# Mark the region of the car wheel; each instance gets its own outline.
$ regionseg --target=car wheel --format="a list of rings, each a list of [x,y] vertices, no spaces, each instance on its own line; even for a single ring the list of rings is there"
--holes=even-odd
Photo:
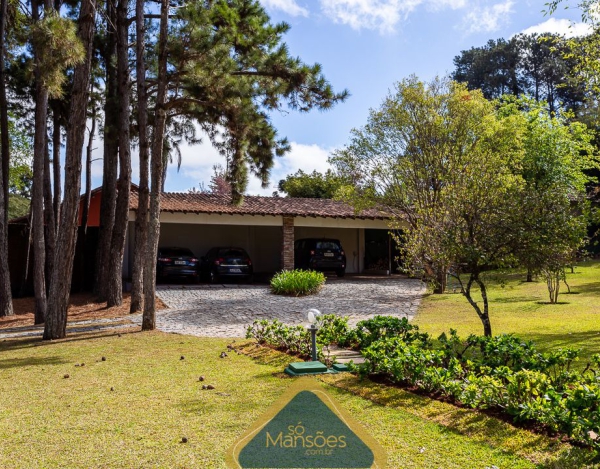
[[[336,272],[337,276],[340,277],[340,278],[345,276],[345,269],[338,269]]]

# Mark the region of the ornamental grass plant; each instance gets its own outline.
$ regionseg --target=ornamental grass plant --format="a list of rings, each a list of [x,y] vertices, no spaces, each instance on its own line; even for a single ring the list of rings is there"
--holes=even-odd
[[[321,272],[297,269],[290,271],[282,271],[276,274],[271,280],[271,289],[274,294],[296,296],[303,296],[317,293],[321,289],[325,282],[325,275]]]

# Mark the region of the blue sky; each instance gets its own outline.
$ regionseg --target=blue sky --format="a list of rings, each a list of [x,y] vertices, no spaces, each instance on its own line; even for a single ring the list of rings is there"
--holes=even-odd
[[[585,27],[578,23],[581,14],[576,10],[560,10],[550,17],[544,15],[545,0],[518,1],[514,0],[261,0],[274,22],[285,21],[292,26],[285,39],[291,53],[308,63],[320,62],[326,76],[336,90],[348,89],[351,95],[347,101],[326,112],[315,111],[304,114],[294,112],[273,114],[272,119],[281,136],[286,136],[292,144],[292,153],[277,159],[271,178],[271,187],[265,190],[260,188],[260,182],[252,178],[248,193],[269,195],[274,191],[279,180],[299,169],[309,172],[315,169],[323,172],[327,167],[327,156],[333,149],[341,147],[348,141],[350,129],[365,125],[369,109],[378,107],[394,82],[413,74],[426,81],[437,75],[448,75],[453,69],[453,59],[462,50],[485,44],[488,39],[506,38],[521,32],[552,32],[570,35],[583,33]],[[198,146],[184,148],[182,168],[178,172],[175,166],[170,166],[166,182],[166,191],[186,191],[202,182],[208,184],[214,163],[225,162],[207,142]]]

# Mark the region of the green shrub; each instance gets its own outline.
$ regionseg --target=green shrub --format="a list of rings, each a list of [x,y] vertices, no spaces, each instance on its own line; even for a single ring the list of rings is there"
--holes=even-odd
[[[299,270],[283,271],[276,274],[271,280],[271,289],[274,294],[284,295],[301,296],[317,293],[321,289],[325,282],[325,276],[322,272]]]
[[[307,328],[301,325],[288,326],[277,320],[257,320],[247,328],[246,337],[255,339],[260,343],[307,359],[311,357],[311,336]],[[337,343],[341,337],[345,337],[348,330],[348,318],[331,314],[318,316],[316,324],[318,329],[316,335],[318,356],[320,360],[326,360],[323,350],[333,344]]]
[[[362,376],[373,374],[383,375],[392,382],[425,391],[434,396],[441,396],[471,408],[486,409],[502,412],[516,422],[528,422],[545,427],[549,432],[565,434],[574,441],[600,449],[600,355],[595,355],[583,372],[571,371],[571,363],[578,358],[579,352],[573,349],[560,349],[547,353],[539,352],[534,343],[509,335],[490,337],[471,336],[462,340],[454,330],[440,336],[437,343],[405,319],[379,316],[358,323],[355,329],[348,328],[348,320],[334,315],[324,315],[319,318],[317,340],[319,359],[324,360],[323,350],[333,343],[350,345],[361,350],[366,362],[351,368]],[[304,326],[286,326],[277,321],[256,321],[248,330],[247,337],[252,337],[265,344],[309,358],[310,354],[310,335]]]
[[[377,315],[371,319],[361,321],[357,323],[356,328],[352,330],[348,333],[343,345],[347,345],[357,349],[364,349],[374,342],[381,339],[396,337],[400,337],[405,343],[419,342],[424,345],[430,342],[428,334],[418,332],[418,326],[410,324],[406,318],[401,318]]]
[[[405,342],[401,337],[385,338],[374,341],[363,352],[366,362],[357,369],[361,375],[384,374],[392,381],[410,387],[415,387],[436,395],[441,395],[473,408],[502,411],[516,422],[535,422],[544,426],[551,432],[559,432],[578,442],[600,449],[600,442],[597,437],[600,431],[600,357],[594,355],[593,362],[581,373],[570,371],[569,366],[577,356],[577,350],[566,349],[544,354],[537,351],[533,343],[526,343],[513,336],[500,336],[489,338],[471,336],[464,342],[452,331],[449,338],[444,335],[440,340],[441,348],[434,348],[419,341]]]

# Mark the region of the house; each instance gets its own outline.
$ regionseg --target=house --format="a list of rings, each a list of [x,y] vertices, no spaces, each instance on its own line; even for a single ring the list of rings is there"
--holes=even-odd
[[[241,206],[231,205],[231,197],[200,193],[163,193],[161,200],[161,228],[159,246],[174,246],[187,247],[198,256],[204,255],[212,246],[238,246],[244,248],[252,258],[255,272],[273,273],[282,269],[292,269],[294,265],[294,241],[305,237],[324,237],[340,239],[347,256],[347,273],[360,273],[370,270],[392,272],[393,246],[388,233],[389,215],[373,209],[356,213],[352,207],[342,202],[328,199],[318,199],[246,196]],[[85,246],[78,242],[74,272],[74,289],[88,289],[91,281],[99,220],[102,191],[99,187],[92,192],[88,220],[88,227]],[[131,278],[135,233],[134,224],[138,201],[137,186],[132,186],[128,228],[123,268],[123,278]],[[20,228],[20,240],[11,239],[10,243],[23,245],[27,230]],[[22,227],[27,219],[13,220]],[[19,254],[21,265],[24,257]],[[19,273],[12,278],[21,278]],[[82,210],[80,206],[80,224]]]
[[[388,228],[389,216],[373,209],[356,214],[351,206],[342,202],[328,199],[318,199],[246,196],[241,206],[231,205],[231,197],[200,193],[163,193],[161,200],[161,230],[159,246],[185,246],[199,256],[204,255],[211,247],[228,245],[243,247],[253,260],[255,272],[273,272],[283,269],[294,269],[294,241],[305,237],[326,237],[339,239],[346,252],[348,273],[361,273],[381,257],[382,243],[385,258],[389,258]],[[124,266],[124,276],[129,277],[133,248],[135,241],[133,224],[138,203],[137,192],[133,191],[130,203],[130,222]]]

